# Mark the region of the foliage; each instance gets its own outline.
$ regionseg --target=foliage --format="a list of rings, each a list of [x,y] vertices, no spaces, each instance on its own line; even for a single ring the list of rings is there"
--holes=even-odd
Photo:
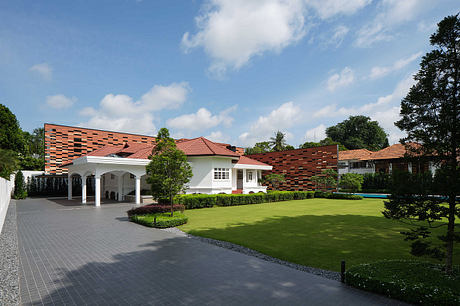
[[[345,259],[348,267],[360,264],[386,259],[403,259],[412,260],[417,259],[408,252],[409,245],[401,239],[398,231],[403,228],[399,222],[384,218],[381,212],[383,208],[383,200],[366,198],[358,201],[315,198],[311,199],[279,202],[254,205],[244,205],[225,207],[216,207],[204,209],[186,210],[185,214],[189,217],[189,222],[179,228],[191,234],[235,243],[274,257],[307,266],[336,271],[340,271],[340,261]],[[455,264],[460,264],[460,245],[456,245]],[[440,228],[435,231],[441,233]],[[430,263],[436,261],[429,259]]]
[[[128,217],[130,217],[134,215],[141,215],[152,214],[169,212],[171,208],[170,205],[164,205],[153,204],[149,205],[146,205],[139,207],[131,209],[127,211]],[[173,210],[183,212],[185,209],[184,205],[174,204],[173,206]]]
[[[43,159],[44,157],[44,128],[37,128],[33,130],[32,134],[26,131],[23,132],[23,136],[25,143],[24,151],[23,154],[39,159]]]
[[[311,179],[315,184],[317,189],[324,191],[326,191],[330,189],[335,189],[337,185],[337,180],[338,176],[337,171],[336,171],[332,169],[325,169],[318,175],[312,176]]]
[[[281,151],[285,150],[286,144],[285,134],[280,131],[277,131],[274,137],[271,137],[269,143],[271,146],[272,151]]]
[[[434,49],[423,57],[420,65],[420,69],[415,76],[416,83],[401,102],[400,120],[394,124],[408,135],[400,141],[405,143],[418,142],[421,146],[407,146],[413,156],[422,157],[428,157],[436,160],[440,168],[435,178],[436,193],[446,197],[447,205],[440,202],[439,198],[427,197],[425,192],[421,192],[422,185],[413,188],[418,190],[407,190],[406,194],[392,198],[386,205],[385,217],[401,220],[423,220],[430,221],[430,225],[435,221],[445,217],[448,221],[446,232],[440,238],[443,244],[442,249],[423,242],[424,238],[430,236],[431,230],[421,226],[409,233],[406,238],[414,241],[413,245],[419,254],[429,254],[438,256],[445,252],[446,270],[449,274],[452,270],[453,247],[455,241],[460,241],[460,233],[456,232],[456,216],[460,215],[459,210],[455,207],[460,203],[455,197],[460,194],[460,169],[458,160],[460,149],[460,107],[459,103],[460,87],[460,22],[459,15],[445,17],[438,25],[438,29],[430,38],[430,42]]]
[[[371,192],[374,190],[378,190],[382,191],[387,192],[390,186],[391,180],[391,176],[392,175],[384,173],[379,172],[375,173],[367,173],[363,175],[363,179],[362,188],[363,191]]]
[[[156,228],[167,228],[179,226],[187,223],[188,219],[189,218],[180,212],[176,212],[176,214],[172,216],[168,213],[149,214],[145,215],[133,215],[129,217],[130,221],[143,225]]]
[[[270,143],[267,141],[263,142],[259,142],[254,145],[254,147],[249,147],[245,148],[245,154],[255,154],[262,153],[271,152],[271,150]]]
[[[275,190],[277,190],[281,184],[285,182],[286,181],[284,175],[284,174],[271,173],[266,175],[265,176],[262,181],[263,181],[264,184],[271,184],[272,188]]]
[[[0,177],[4,178],[8,181],[10,179],[10,175],[18,168],[18,164],[17,155],[16,153],[10,150],[8,150],[0,149]]]
[[[68,190],[67,185],[66,178],[62,177],[58,177],[48,176],[38,179],[33,176],[27,181],[27,191],[29,196],[66,196]],[[72,194],[76,196],[81,195],[81,178],[74,178],[72,181]],[[87,184],[87,194],[89,195],[94,194],[94,189],[92,184]]]
[[[442,267],[439,265],[414,261],[400,260],[390,260],[386,261],[381,261],[369,264],[364,264],[353,267],[346,272],[346,283],[351,286],[385,295],[389,297],[398,299],[409,303],[427,305],[456,305],[460,304],[460,267],[455,267],[453,276],[449,276],[442,272]]]
[[[13,198],[18,199],[23,199],[27,197],[27,192],[23,174],[22,171],[19,170],[15,175],[15,183],[14,187]]]
[[[30,156],[26,156],[20,155],[19,158],[19,164],[21,169],[24,170],[36,170],[41,171],[39,170],[44,170],[44,159],[42,158],[37,158]]]
[[[174,202],[182,204],[188,209],[203,208],[208,207],[212,207],[216,205],[216,201],[217,195],[197,194],[191,194],[189,195],[179,195],[175,197]]]
[[[336,193],[320,191],[315,191],[314,193],[314,197],[317,198],[337,199],[352,200],[362,200],[363,198],[362,196],[358,195],[342,193]]]
[[[9,108],[2,104],[0,104],[0,149],[11,150],[18,153],[24,151],[24,143],[23,134],[20,128],[20,126],[16,117],[9,109]]]
[[[147,182],[151,185],[152,195],[154,199],[165,198],[169,198],[171,207],[171,216],[173,216],[173,197],[186,190],[186,185],[190,180],[193,174],[190,164],[187,161],[187,157],[183,152],[176,148],[174,140],[169,135],[169,131],[165,128],[161,128],[156,139],[156,145],[152,153],[151,159],[150,163],[146,166],[147,176],[148,174]]]
[[[348,150],[344,145],[336,141],[333,141],[330,137],[326,137],[326,138],[320,141],[319,143],[315,142],[306,142],[298,147],[303,149],[315,147],[330,145],[338,145],[339,151],[344,151]]]
[[[357,192],[361,190],[364,179],[362,175],[355,173],[345,173],[347,174],[343,174],[340,178],[339,185],[341,188],[345,188],[350,190],[353,192]]]
[[[327,136],[333,140],[342,144],[349,149],[360,149],[364,148],[370,150],[376,151],[384,148],[389,145],[387,135],[383,129],[379,125],[377,121],[372,121],[368,116],[350,116],[349,118],[338,124],[327,128],[326,131]]]

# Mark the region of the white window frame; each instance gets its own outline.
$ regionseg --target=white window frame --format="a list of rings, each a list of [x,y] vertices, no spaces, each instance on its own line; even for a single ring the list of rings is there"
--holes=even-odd
[[[246,170],[246,182],[252,182],[253,180],[254,174],[253,176],[253,171]]]
[[[229,180],[230,178],[230,169],[228,168],[214,168],[213,171],[213,179],[216,180],[220,181]]]

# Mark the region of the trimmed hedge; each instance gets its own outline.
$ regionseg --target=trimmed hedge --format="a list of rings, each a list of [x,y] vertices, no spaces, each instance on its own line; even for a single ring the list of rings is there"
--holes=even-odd
[[[314,196],[316,198],[320,198],[337,199],[356,200],[362,200],[363,198],[362,196],[358,195],[342,193],[335,193],[319,191],[315,191]]]
[[[170,205],[166,205],[150,204],[152,205],[147,205],[131,209],[127,211],[128,217],[130,217],[136,215],[142,215],[153,214],[170,212],[171,211],[171,207]],[[183,212],[185,209],[184,205],[174,204],[173,206],[173,210]]]
[[[212,207],[216,205],[216,201],[217,195],[199,194],[192,194],[188,195],[179,195],[175,197],[174,201],[175,203],[184,205],[186,209],[192,209],[199,208]]]
[[[426,305],[460,305],[460,266],[454,266],[454,275],[448,276],[442,271],[443,265],[422,262],[401,260],[389,260],[355,266],[348,270],[345,275],[345,280],[347,284],[357,288],[386,295],[410,303]]]
[[[187,223],[188,219],[189,218],[180,212],[175,212],[172,218],[169,213],[154,214],[140,215],[133,215],[129,217],[130,221],[143,225],[150,227],[159,228],[164,228],[175,227]]]

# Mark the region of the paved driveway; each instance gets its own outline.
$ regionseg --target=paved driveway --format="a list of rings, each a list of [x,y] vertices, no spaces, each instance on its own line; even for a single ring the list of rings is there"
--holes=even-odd
[[[144,227],[127,221],[125,211],[130,208],[131,204],[108,204],[98,208],[91,206],[72,206],[66,201],[39,199],[29,199],[17,202],[19,252],[20,256],[20,291],[23,304],[83,305],[87,304],[112,305],[140,304],[169,305],[350,305],[392,305],[398,302],[386,298],[350,288],[341,283],[272,263],[163,231]]]

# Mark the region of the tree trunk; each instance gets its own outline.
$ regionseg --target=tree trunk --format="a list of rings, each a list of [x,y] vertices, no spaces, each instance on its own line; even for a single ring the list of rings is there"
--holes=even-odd
[[[170,195],[170,199],[171,211],[171,217],[173,217],[174,210],[173,209],[173,199],[172,195]]]

